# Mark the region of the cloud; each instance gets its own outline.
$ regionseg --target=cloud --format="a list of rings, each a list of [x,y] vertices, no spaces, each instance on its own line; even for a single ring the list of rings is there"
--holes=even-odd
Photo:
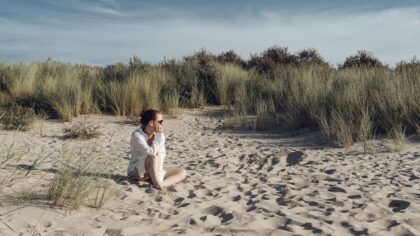
[[[378,58],[391,65],[403,59],[408,59],[415,55],[420,55],[419,47],[420,33],[414,29],[420,28],[420,8],[392,8],[357,12],[338,8],[308,13],[308,12],[299,13],[278,9],[262,9],[256,12],[247,8],[238,9],[237,14],[228,18],[201,17],[192,12],[185,10],[176,11],[164,7],[146,11],[142,9],[136,10],[121,10],[115,1],[104,1],[105,5],[95,4],[86,6],[76,1],[71,7],[79,11],[92,13],[91,18],[71,19],[57,17],[54,21],[48,21],[48,17],[44,18],[43,23],[0,18],[0,59],[18,61],[36,60],[51,57],[68,62],[87,63],[101,65],[128,60],[133,54],[151,62],[158,62],[165,58],[175,57],[180,58],[204,47],[208,50],[217,53],[227,50],[233,49],[246,59],[252,53],[261,52],[272,45],[287,46],[292,52],[309,47],[315,48],[331,63],[341,63],[345,58],[361,49],[372,51]]]
[[[96,7],[89,7],[84,9],[93,13],[98,13],[108,15],[117,16],[121,16],[125,15],[116,10],[108,8]]]

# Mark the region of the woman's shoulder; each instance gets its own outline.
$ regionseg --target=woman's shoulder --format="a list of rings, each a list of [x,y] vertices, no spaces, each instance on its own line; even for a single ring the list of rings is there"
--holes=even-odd
[[[133,137],[145,139],[146,138],[144,134],[144,133],[140,127],[138,128],[133,131],[132,130],[131,136]]]

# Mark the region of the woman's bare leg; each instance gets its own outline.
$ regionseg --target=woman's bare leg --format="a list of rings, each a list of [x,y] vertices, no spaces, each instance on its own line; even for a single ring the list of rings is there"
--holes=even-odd
[[[162,184],[159,178],[159,164],[160,160],[159,156],[155,155],[156,156],[148,156],[145,160],[145,167],[147,172],[149,173],[153,183],[153,187],[157,189],[161,189],[162,188]]]
[[[162,188],[170,186],[179,182],[180,182],[186,178],[187,174],[186,170],[185,170],[181,168],[172,168],[174,169],[170,169],[166,170],[165,179],[164,179],[162,184],[161,185]]]
[[[149,178],[149,174],[146,170],[143,177],[140,177],[138,171],[137,167],[134,167],[134,168],[131,175],[129,177],[128,175],[129,181],[136,182],[141,181],[145,181]]]

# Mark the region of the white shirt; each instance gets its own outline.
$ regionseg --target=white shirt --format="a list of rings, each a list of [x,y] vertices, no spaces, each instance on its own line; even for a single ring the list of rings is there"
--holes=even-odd
[[[145,168],[145,159],[150,155],[158,155],[160,160],[159,167],[159,171],[158,175],[161,181],[164,179],[165,173],[163,169],[163,164],[166,156],[165,141],[165,137],[163,132],[154,132],[154,139],[150,147],[147,142],[148,136],[140,127],[132,132],[130,143],[131,155],[131,159],[129,163],[127,171],[127,175],[130,176],[135,167],[137,168],[139,176],[142,177],[144,176]]]

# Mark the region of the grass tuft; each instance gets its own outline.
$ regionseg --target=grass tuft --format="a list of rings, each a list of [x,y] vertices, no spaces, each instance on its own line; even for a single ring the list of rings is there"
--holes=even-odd
[[[99,137],[101,134],[100,130],[99,132],[100,127],[99,125],[95,125],[88,123],[85,119],[82,121],[80,121],[74,124],[69,127],[64,129],[65,135],[64,133],[64,138],[67,139],[81,139],[85,140]]]
[[[20,130],[25,131],[31,128],[36,118],[35,112],[32,108],[28,108],[20,106],[16,104],[12,104],[6,107],[0,108],[0,122],[2,129],[9,130]]]
[[[74,157],[71,153],[63,152],[60,158],[56,172],[50,184],[48,195],[48,199],[55,205],[72,210],[77,209],[84,205],[99,208],[103,207],[107,203],[114,197],[118,190],[113,183],[111,183],[109,179],[104,179],[102,174],[98,171],[103,171],[107,169],[107,164],[92,156],[92,152],[86,153],[81,150],[76,159]]]

